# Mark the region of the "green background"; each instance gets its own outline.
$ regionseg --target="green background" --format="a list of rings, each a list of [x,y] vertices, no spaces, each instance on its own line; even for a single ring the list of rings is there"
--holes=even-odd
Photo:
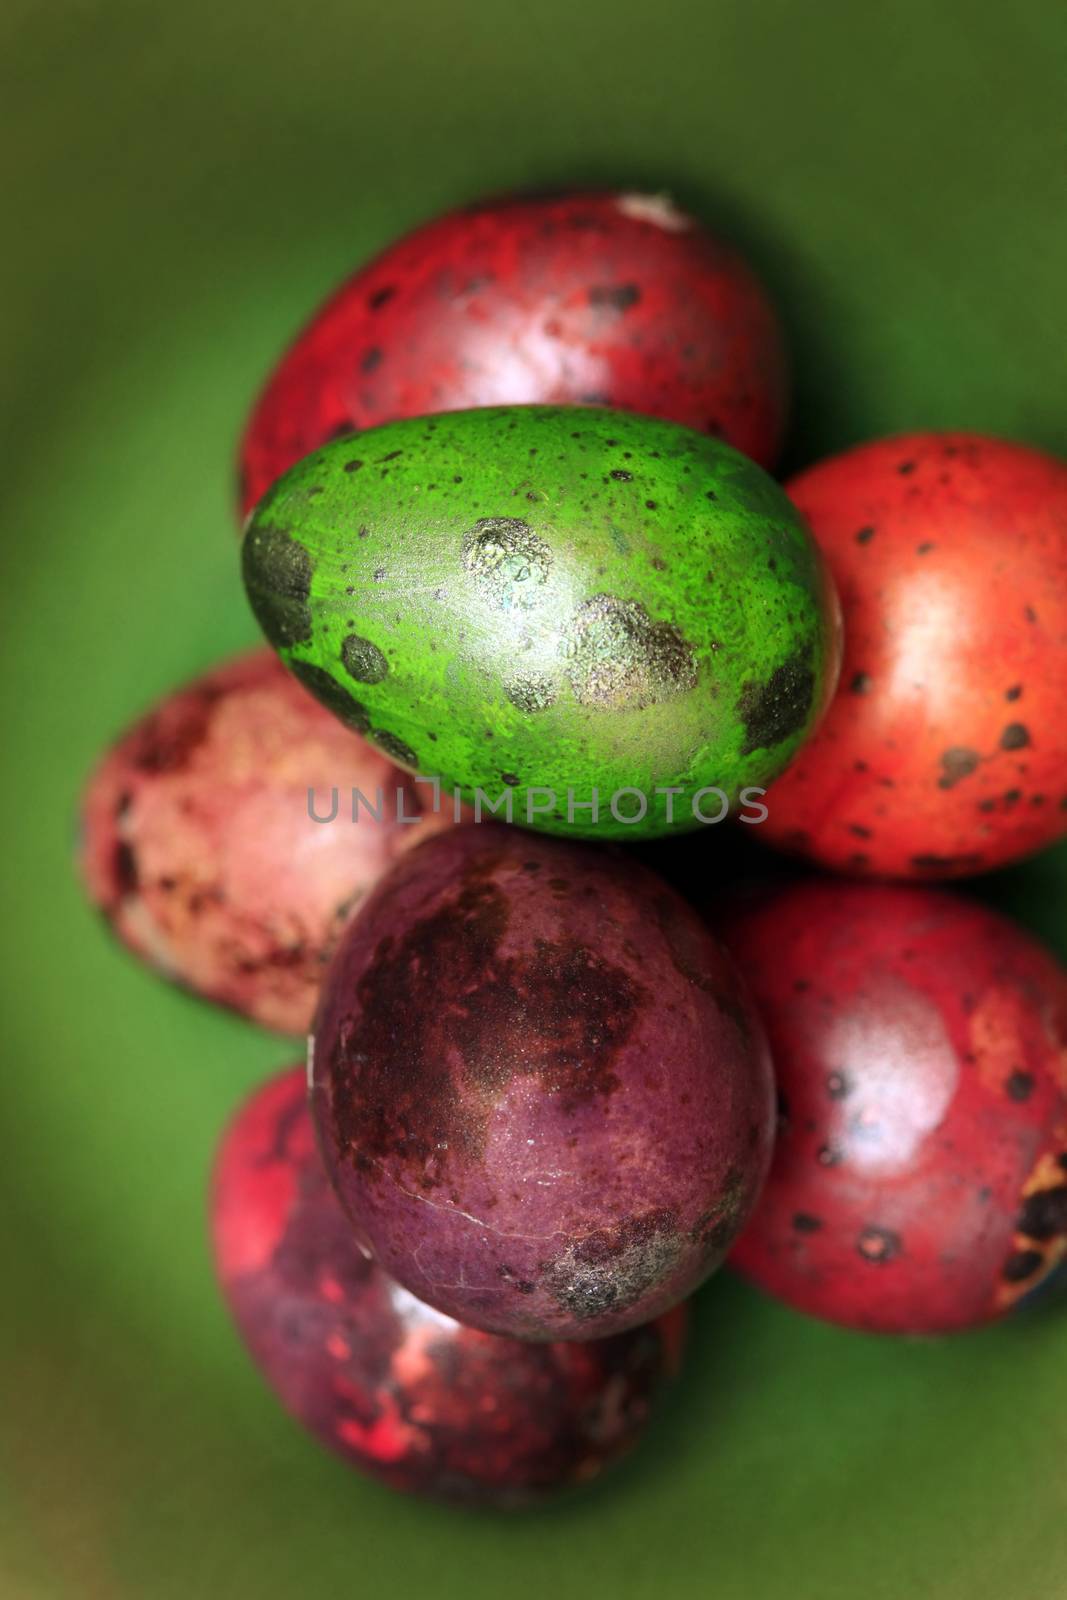
[[[995,1600],[1067,1593],[1067,1317],[1050,1311],[950,1343],[883,1342],[807,1323],[724,1277],[701,1295],[689,1373],[640,1456],[581,1500],[505,1522],[402,1500],[344,1470],[279,1415],[237,1346],[213,1290],[204,1232],[204,1181],[220,1123],[249,1086],[291,1056],[286,1046],[163,988],[115,951],[81,902],[69,868],[75,794],[98,747],[151,698],[254,636],[238,586],[231,514],[231,457],[244,410],[281,343],[324,291],[368,252],[441,207],[513,184],[594,181],[672,189],[742,243],[780,296],[799,365],[794,463],[879,431],[929,425],[972,426],[1063,449],[1067,262],[1067,14],[1059,4],[906,1],[890,5],[560,0],[296,6],[8,1],[0,27],[5,241],[0,257],[5,433],[3,472],[3,976],[0,1594],[9,1597],[378,1596],[714,1596],[718,1600]],[[1063,850],[985,886],[1065,948]]]

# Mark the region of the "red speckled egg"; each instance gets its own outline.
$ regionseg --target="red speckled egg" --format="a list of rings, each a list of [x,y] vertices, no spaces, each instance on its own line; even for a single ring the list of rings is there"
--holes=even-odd
[[[360,1240],[395,1279],[439,1310],[486,1331],[533,1339],[596,1338],[638,1325],[677,1303],[718,1265],[756,1198],[768,1164],[773,1120],[773,1084],[765,1040],[738,976],[697,916],[667,885],[617,852],[483,824],[439,834],[401,860],[349,924],[325,981],[313,1036],[313,1106],[328,1166]]]
[[[308,1030],[324,967],[348,914],[391,863],[411,845],[451,822],[451,806],[432,812],[432,795],[341,723],[285,671],[271,651],[258,650],[230,662],[171,695],[116,742],[95,771],[84,794],[79,861],[87,892],[123,943],[154,968],[198,993],[285,1033]],[[382,788],[379,822],[358,801],[353,823],[352,791],[357,788],[377,811]]]
[[[314,317],[271,376],[249,420],[240,455],[242,509],[247,512],[280,474],[333,437],[385,422],[432,412],[506,403],[590,404],[639,411],[719,435],[764,465],[773,465],[782,431],[785,403],[785,362],[778,323],[764,292],[743,261],[664,197],[637,194],[579,193],[491,200],[444,216],[403,238],[348,280]]]
[[[529,1344],[477,1332],[420,1303],[360,1253],[323,1171],[308,1112],[303,1069],[294,1069],[262,1086],[244,1105],[223,1139],[216,1165],[212,1217],[217,1269],[225,1296],[242,1338],[283,1405],[325,1444],[394,1488],[499,1508],[518,1507],[549,1492],[591,1479],[638,1441],[663,1380],[676,1370],[685,1326],[682,1306],[654,1323],[607,1340],[580,1344]]]
[[[724,923],[726,943],[747,976],[769,1032],[780,1089],[780,1132],[770,1178],[731,1260],[759,1285],[798,1309],[838,1323],[879,1332],[941,1333],[985,1323],[1008,1312],[1067,1256],[1067,975],[1029,935],[999,914],[938,889],[808,881],[740,901]]]
[[[804,472],[786,487],[811,524],[838,587],[845,620],[845,659],[837,695],[820,728],[765,798],[770,813],[760,837],[849,874],[903,877],[949,877],[987,870],[1032,852],[1067,833],[1067,721],[1062,713],[1067,671],[1067,465],[1027,447],[962,434],[920,434],[866,444]]]

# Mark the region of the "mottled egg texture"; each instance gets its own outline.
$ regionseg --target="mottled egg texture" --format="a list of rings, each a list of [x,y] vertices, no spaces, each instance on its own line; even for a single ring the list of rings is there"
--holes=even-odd
[[[279,475],[329,439],[402,417],[501,403],[596,404],[649,413],[719,435],[764,465],[774,464],[785,407],[785,360],[777,317],[745,262],[664,197],[636,194],[578,193],[491,200],[445,216],[402,239],[352,277],[320,310],[273,372],[248,423],[240,455],[242,509],[247,511]]]
[[[748,978],[770,1035],[780,1090],[780,1134],[769,1181],[731,1260],[762,1287],[800,1310],[845,1325],[880,1332],[931,1334],[967,1329],[1007,1314],[1067,1257],[1067,975],[1029,935],[1000,915],[939,889],[810,881],[742,902],[722,923],[727,944]]]
[[[1067,721],[1063,710],[1067,671],[1067,465],[1030,448],[963,434],[920,434],[863,445],[804,472],[786,487],[810,523],[838,586],[845,619],[845,661],[836,698],[815,737],[767,796],[770,817],[760,836],[836,869],[858,874],[940,879],[988,870],[1034,851],[1067,833]]]
[[[763,1033],[732,967],[697,917],[671,889],[622,854],[489,825],[439,833],[400,862],[348,927],[326,980],[313,1036],[313,1105],[328,1166],[360,1240],[389,1273],[421,1298],[474,1327],[531,1339],[589,1339],[636,1326],[677,1303],[718,1264],[752,1205],[766,1170],[773,1122],[772,1076]]]
[[[281,1032],[307,1032],[324,968],[347,915],[382,873],[409,845],[451,822],[452,809],[432,810],[431,797],[373,747],[341,726],[283,669],[272,652],[262,649],[233,660],[173,694],[125,734],[105,756],[90,780],[83,800],[78,863],[89,895],[126,947],[170,978]],[[357,799],[353,823],[353,789],[366,797],[380,821]]]
[[[267,637],[312,693],[402,765],[456,787],[472,803],[478,790],[521,822],[548,830],[635,837],[716,821],[747,786],[759,786],[780,772],[815,724],[835,683],[838,655],[836,599],[802,520],[773,480],[729,446],[688,429],[616,411],[509,406],[409,420],[331,444],[298,465],[261,499],[244,538],[243,567],[250,602]]]
[[[323,1171],[308,1114],[302,1068],[272,1080],[246,1102],[224,1136],[217,1159],[211,1215],[217,1267],[226,1300],[245,1344],[285,1408],[325,1444],[394,1488],[499,1508],[519,1507],[550,1492],[589,1480],[637,1442],[663,1383],[677,1368],[685,1326],[685,1308],[677,1308],[654,1323],[600,1342],[529,1344],[474,1331],[419,1302],[360,1253]]]

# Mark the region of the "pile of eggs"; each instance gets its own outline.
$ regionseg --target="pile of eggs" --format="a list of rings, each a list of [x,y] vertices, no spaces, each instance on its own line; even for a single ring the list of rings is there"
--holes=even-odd
[[[581,193],[496,200],[444,217],[401,240],[344,284],[284,355],[254,409],[239,453],[243,583],[267,644],[181,688],[112,746],[87,786],[80,856],[87,892],[127,947],[167,976],[279,1033],[309,1034],[306,1065],[267,1082],[238,1111],[220,1145],[211,1204],[217,1274],[239,1332],[282,1403],[332,1449],[398,1488],[510,1508],[591,1477],[635,1443],[683,1353],[687,1297],[725,1261],[796,1310],[868,1332],[936,1335],[1006,1316],[1051,1278],[1067,1253],[1067,974],[1010,920],[940,885],[1030,855],[1067,834],[1067,467],[1029,447],[967,434],[921,433],[859,445],[779,486],[771,476],[786,416],[787,370],[775,311],[743,260],[662,196]]]

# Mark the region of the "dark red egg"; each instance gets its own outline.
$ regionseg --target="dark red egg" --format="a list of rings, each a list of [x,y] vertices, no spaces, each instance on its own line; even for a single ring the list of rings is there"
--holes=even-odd
[[[307,1107],[304,1069],[299,1067],[272,1080],[250,1097],[229,1127],[218,1153],[211,1217],[217,1266],[224,1293],[242,1338],[284,1407],[325,1444],[394,1488],[506,1509],[591,1478],[631,1448],[642,1432],[663,1381],[677,1369],[686,1322],[682,1306],[651,1324],[597,1343],[526,1344],[477,1332],[420,1303],[360,1253],[322,1168]]]
[[[313,1106],[327,1163],[358,1237],[392,1277],[439,1310],[486,1331],[532,1339],[589,1339],[637,1326],[680,1301],[720,1263],[755,1200],[767,1168],[773,1124],[773,1084],[763,1033],[736,972],[694,911],[662,881],[618,852],[485,824],[438,834],[398,863],[351,921],[327,975],[313,1033]]]
[[[156,970],[198,993],[282,1032],[307,1033],[326,963],[348,914],[394,860],[429,832],[452,825],[453,807],[446,802],[434,813],[431,794],[333,716],[284,669],[272,651],[258,650],[234,659],[169,695],[110,748],[91,777],[82,804],[79,864],[89,896],[124,944]]]
[[[778,322],[761,286],[739,256],[664,197],[644,194],[584,193],[494,199],[445,215],[403,238],[350,278],[318,312],[274,370],[253,411],[240,452],[241,510],[248,512],[271,483],[303,457],[339,434],[425,413],[507,403],[590,404],[638,411],[714,433],[768,467],[776,458],[785,412],[785,360]]]
[[[745,973],[768,1029],[780,1087],[780,1132],[770,1178],[731,1261],[760,1286],[800,1310],[853,1328],[928,1335],[972,1327],[1007,1314],[1067,1257],[1067,973],[1025,931],[993,911],[934,888],[809,881],[739,900],[723,923],[728,947]]]
[[[838,692],[821,726],[765,797],[770,812],[760,836],[832,868],[862,875],[939,879],[984,871],[1028,854],[1067,833],[1067,721],[1062,712],[1067,673],[1067,465],[1030,448],[970,435],[929,433],[869,443],[825,462],[792,479],[787,491],[809,520],[840,593],[845,625],[845,657]]]

